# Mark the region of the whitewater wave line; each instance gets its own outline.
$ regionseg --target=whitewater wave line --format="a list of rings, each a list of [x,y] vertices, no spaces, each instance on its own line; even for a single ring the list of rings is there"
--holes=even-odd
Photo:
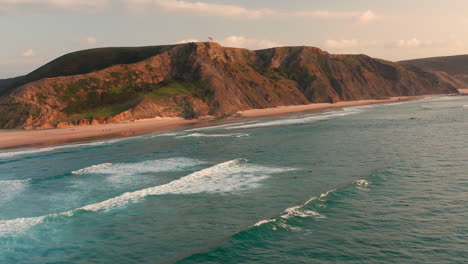
[[[6,159],[15,157],[17,156],[21,156],[49,152],[57,150],[61,150],[72,149],[83,147],[89,147],[105,145],[110,145],[114,143],[126,140],[128,140],[128,138],[120,138],[122,139],[117,139],[101,141],[91,142],[87,143],[73,144],[63,145],[51,147],[40,148],[20,150],[21,151],[11,151],[0,153],[0,158]]]
[[[268,178],[273,174],[295,170],[292,168],[284,168],[268,167],[251,164],[245,159],[235,159],[200,170],[181,178],[168,183],[132,192],[127,192],[119,196],[72,210],[66,212],[51,214],[43,216],[0,221],[0,237],[19,234],[35,225],[43,222],[47,219],[59,216],[73,216],[76,212],[84,210],[94,212],[113,209],[120,208],[130,203],[139,201],[148,196],[171,194],[217,193],[223,193],[260,187],[260,182]]]
[[[282,214],[277,217],[262,220],[249,227],[258,227],[270,223],[278,224],[280,226],[284,228],[291,228],[283,221],[291,218],[298,217],[305,218],[309,217],[313,217],[317,219],[326,218],[326,216],[315,211],[307,209],[305,209],[306,206],[316,201],[325,201],[328,195],[337,191],[345,187],[350,185],[349,183],[340,188],[330,190],[323,193],[318,196],[312,197],[302,204],[297,206],[290,207],[284,210]],[[352,182],[351,185],[355,185],[358,189],[365,190],[371,184],[366,180],[360,179],[362,180],[356,180]],[[276,226],[272,228],[276,231]]]
[[[181,138],[198,137],[204,137],[208,138],[212,137],[216,138],[229,137],[234,137],[239,138],[243,137],[247,137],[251,136],[249,134],[241,133],[223,134],[209,134],[197,133],[193,133],[191,134],[180,136],[175,137],[177,138]]]
[[[110,163],[110,162],[94,165],[70,172],[75,175],[94,174],[102,174],[125,175],[132,175],[140,173],[156,172],[173,171],[178,171],[207,163],[196,159],[186,158],[181,157],[179,158],[174,158],[151,160],[144,161],[132,163]]]
[[[309,115],[301,117],[295,118],[283,119],[264,122],[251,123],[242,125],[233,125],[224,127],[224,129],[238,129],[257,128],[261,127],[282,126],[304,124],[323,120],[327,120],[332,118],[346,116],[361,113],[363,109],[374,107],[373,105],[371,106],[364,106],[344,108],[340,111],[333,111],[325,113],[321,115]]]

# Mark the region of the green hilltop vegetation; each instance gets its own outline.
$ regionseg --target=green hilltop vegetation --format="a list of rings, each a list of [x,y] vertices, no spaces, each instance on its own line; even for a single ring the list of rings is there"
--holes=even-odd
[[[114,65],[135,63],[156,55],[170,49],[174,45],[168,45],[164,46],[129,47],[98,48],[74,52],[67,54],[52,61],[32,72],[24,76],[4,80],[0,80],[0,95],[6,94],[11,90],[19,86],[32,82],[46,78],[50,78],[62,76],[69,76],[90,73],[104,69]]]

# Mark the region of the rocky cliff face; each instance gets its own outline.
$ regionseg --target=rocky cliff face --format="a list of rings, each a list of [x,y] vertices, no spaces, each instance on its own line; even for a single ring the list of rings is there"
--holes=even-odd
[[[93,124],[147,118],[181,116],[185,118],[194,118],[205,115],[229,115],[241,110],[289,105],[348,100],[377,99],[398,96],[445,93],[457,93],[455,87],[435,74],[390,62],[371,58],[364,55],[332,55],[319,49],[310,47],[288,47],[254,51],[244,49],[224,48],[215,43],[190,43],[153,49],[137,62],[113,65],[118,59],[108,60],[107,64],[91,67],[80,66],[87,61],[78,61],[74,67],[67,71],[67,76],[57,76],[56,70],[68,66],[62,62],[50,63],[44,79],[40,73],[29,74],[34,77],[31,81],[16,87],[9,87],[8,93],[0,98],[0,128],[46,128]],[[99,60],[100,52],[94,52],[94,60]],[[67,64],[74,61],[69,59]]]

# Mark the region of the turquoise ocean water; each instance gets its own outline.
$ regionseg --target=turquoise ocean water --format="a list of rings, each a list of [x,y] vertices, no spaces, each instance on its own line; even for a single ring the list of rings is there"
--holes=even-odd
[[[417,101],[347,108],[321,113],[305,113],[273,118],[240,120],[233,123],[201,128],[194,127],[130,138],[0,152],[0,263],[238,263],[468,263],[468,97],[433,97]]]

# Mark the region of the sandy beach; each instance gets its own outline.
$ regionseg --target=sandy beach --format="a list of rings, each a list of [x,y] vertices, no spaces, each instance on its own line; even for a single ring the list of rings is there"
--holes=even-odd
[[[74,142],[134,136],[164,130],[179,128],[185,126],[198,126],[211,125],[215,122],[219,123],[224,121],[209,121],[210,118],[205,118],[190,120],[185,120],[181,118],[155,118],[151,119],[138,120],[133,122],[127,122],[99,125],[83,126],[68,128],[40,130],[0,130],[0,149],[5,149],[46,146],[51,145],[57,145]],[[386,103],[410,100],[415,100],[426,96],[415,96],[411,97],[394,97],[383,100],[373,100],[345,101],[332,104],[328,103],[320,103],[304,105],[282,106],[274,108],[245,110],[238,112],[239,118],[244,117],[250,118],[261,117],[275,116],[308,111],[322,111],[330,109],[381,103]]]

